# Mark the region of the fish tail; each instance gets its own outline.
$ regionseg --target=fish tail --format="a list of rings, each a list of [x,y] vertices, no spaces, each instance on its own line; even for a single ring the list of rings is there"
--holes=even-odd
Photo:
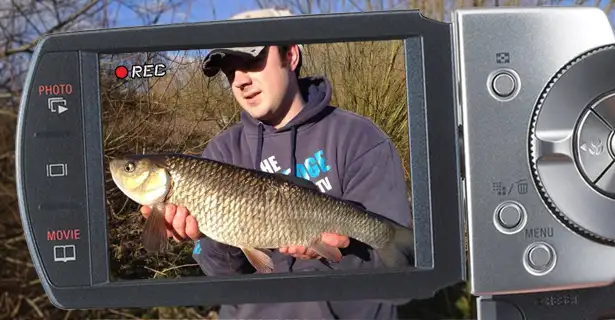
[[[143,247],[150,253],[157,252],[162,250],[167,241],[167,231],[165,217],[164,204],[159,204],[152,207],[152,211],[145,222],[142,234]]]
[[[386,244],[382,247],[375,250],[376,254],[378,255],[385,266],[389,268],[405,268],[414,265],[414,234],[412,230],[406,227],[397,224],[393,222],[389,222],[393,229],[394,233],[391,241]]]

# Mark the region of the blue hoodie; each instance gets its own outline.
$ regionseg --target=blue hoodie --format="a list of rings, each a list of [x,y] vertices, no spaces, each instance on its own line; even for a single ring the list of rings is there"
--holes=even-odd
[[[212,139],[203,152],[203,157],[244,167],[295,175],[313,182],[321,191],[340,198],[357,202],[372,212],[385,216],[405,226],[411,226],[411,213],[401,161],[392,142],[373,122],[356,114],[330,105],[331,89],[329,81],[323,77],[300,78],[299,86],[306,104],[303,110],[283,128],[278,129],[264,124],[243,112],[241,116],[241,121]],[[250,318],[281,319],[397,319],[396,301],[323,301],[291,303],[226,305],[221,306],[220,319]],[[255,271],[240,250],[204,237],[197,241],[192,254],[207,276],[214,276],[250,273]],[[323,270],[330,268],[318,260],[300,260],[273,250],[272,257],[275,265],[274,272],[293,272]],[[367,262],[354,255],[345,255],[341,262],[334,265],[336,269],[363,269],[381,267],[376,252],[371,252],[372,257]]]

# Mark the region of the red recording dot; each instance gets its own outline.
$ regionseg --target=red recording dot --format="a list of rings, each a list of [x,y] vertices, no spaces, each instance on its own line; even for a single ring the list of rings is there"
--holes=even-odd
[[[118,66],[115,70],[115,76],[116,74],[117,78],[122,79],[126,78],[128,74],[128,69],[124,66]]]

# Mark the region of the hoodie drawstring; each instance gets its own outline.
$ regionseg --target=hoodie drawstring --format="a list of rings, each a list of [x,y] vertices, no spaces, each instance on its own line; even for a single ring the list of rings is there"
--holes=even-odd
[[[290,175],[296,176],[296,143],[297,129],[296,125],[291,127],[290,146]],[[255,170],[260,170],[260,164],[262,156],[264,128],[262,123],[259,123],[257,133],[257,147],[253,165]]]
[[[258,136],[256,153],[254,161],[254,169],[256,170],[260,170],[260,164],[262,156],[263,142],[263,130],[264,132],[263,124],[259,121],[258,127],[258,131],[257,138]]]
[[[289,174],[294,177],[296,177],[296,158],[295,154],[296,146],[296,134],[297,130],[295,125],[294,124],[291,128],[291,135],[290,140],[291,138],[290,144],[291,142],[290,155],[290,161],[291,169]],[[292,256],[289,256],[288,259],[289,268],[292,270],[293,267],[295,262],[296,262],[296,258]]]
[[[297,131],[296,126],[293,125],[291,128],[291,141],[290,160],[291,170],[290,175],[294,177],[296,177],[296,154],[295,156],[296,148],[296,133]]]

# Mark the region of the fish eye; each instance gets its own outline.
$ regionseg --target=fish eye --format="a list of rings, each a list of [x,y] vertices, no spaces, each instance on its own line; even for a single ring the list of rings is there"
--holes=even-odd
[[[135,164],[132,162],[127,162],[125,165],[124,169],[126,172],[130,172],[134,171],[135,167]]]

